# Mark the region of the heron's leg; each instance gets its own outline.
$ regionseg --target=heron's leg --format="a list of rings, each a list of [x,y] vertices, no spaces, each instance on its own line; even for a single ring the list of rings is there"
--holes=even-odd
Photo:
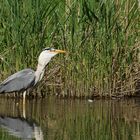
[[[24,91],[23,93],[23,97],[25,100],[26,95],[26,91]]]
[[[23,93],[23,104],[25,104],[26,92],[25,90]]]
[[[24,91],[23,94],[23,115],[24,119],[26,116],[26,112],[25,114],[26,108],[26,103],[25,105],[26,99],[25,101],[26,97],[26,91]]]

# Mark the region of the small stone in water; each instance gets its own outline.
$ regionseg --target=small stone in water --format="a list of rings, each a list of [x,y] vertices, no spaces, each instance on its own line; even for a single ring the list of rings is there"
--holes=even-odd
[[[88,103],[89,101],[90,103],[94,101],[92,99],[88,99]]]

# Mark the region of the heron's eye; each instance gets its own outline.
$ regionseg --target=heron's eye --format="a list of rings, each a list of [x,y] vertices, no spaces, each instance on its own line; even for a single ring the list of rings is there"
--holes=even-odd
[[[56,49],[52,48],[51,47],[50,52],[55,52],[55,50]]]

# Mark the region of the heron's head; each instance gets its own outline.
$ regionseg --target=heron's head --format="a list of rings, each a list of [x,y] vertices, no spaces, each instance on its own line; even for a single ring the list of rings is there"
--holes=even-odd
[[[52,56],[53,58],[56,54],[61,53],[65,53],[65,51],[52,48],[44,48],[46,49],[42,49],[44,50],[40,53],[38,61],[39,64],[44,66],[48,64],[47,63],[51,60]]]

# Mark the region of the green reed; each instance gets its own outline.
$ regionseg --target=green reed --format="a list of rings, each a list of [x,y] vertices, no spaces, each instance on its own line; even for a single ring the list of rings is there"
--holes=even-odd
[[[53,90],[59,94],[62,95],[82,97],[89,96],[112,96],[133,94],[135,91],[136,84],[139,79],[139,63],[138,58],[139,50],[140,21],[138,1],[124,0],[119,1],[115,0],[108,0],[104,1],[90,0],[87,1],[83,0],[68,0],[64,1],[54,0],[41,0],[43,1],[35,0],[23,0],[25,1],[17,0],[2,0],[0,4],[0,38],[1,78],[3,79],[10,74],[26,67],[31,67],[35,69],[37,62],[37,58],[43,47],[52,47],[64,49],[69,53],[65,56],[59,56],[54,59],[53,63],[49,64],[49,69],[54,75],[50,76],[46,74],[48,79],[43,81],[45,86],[48,82],[47,90]]]

